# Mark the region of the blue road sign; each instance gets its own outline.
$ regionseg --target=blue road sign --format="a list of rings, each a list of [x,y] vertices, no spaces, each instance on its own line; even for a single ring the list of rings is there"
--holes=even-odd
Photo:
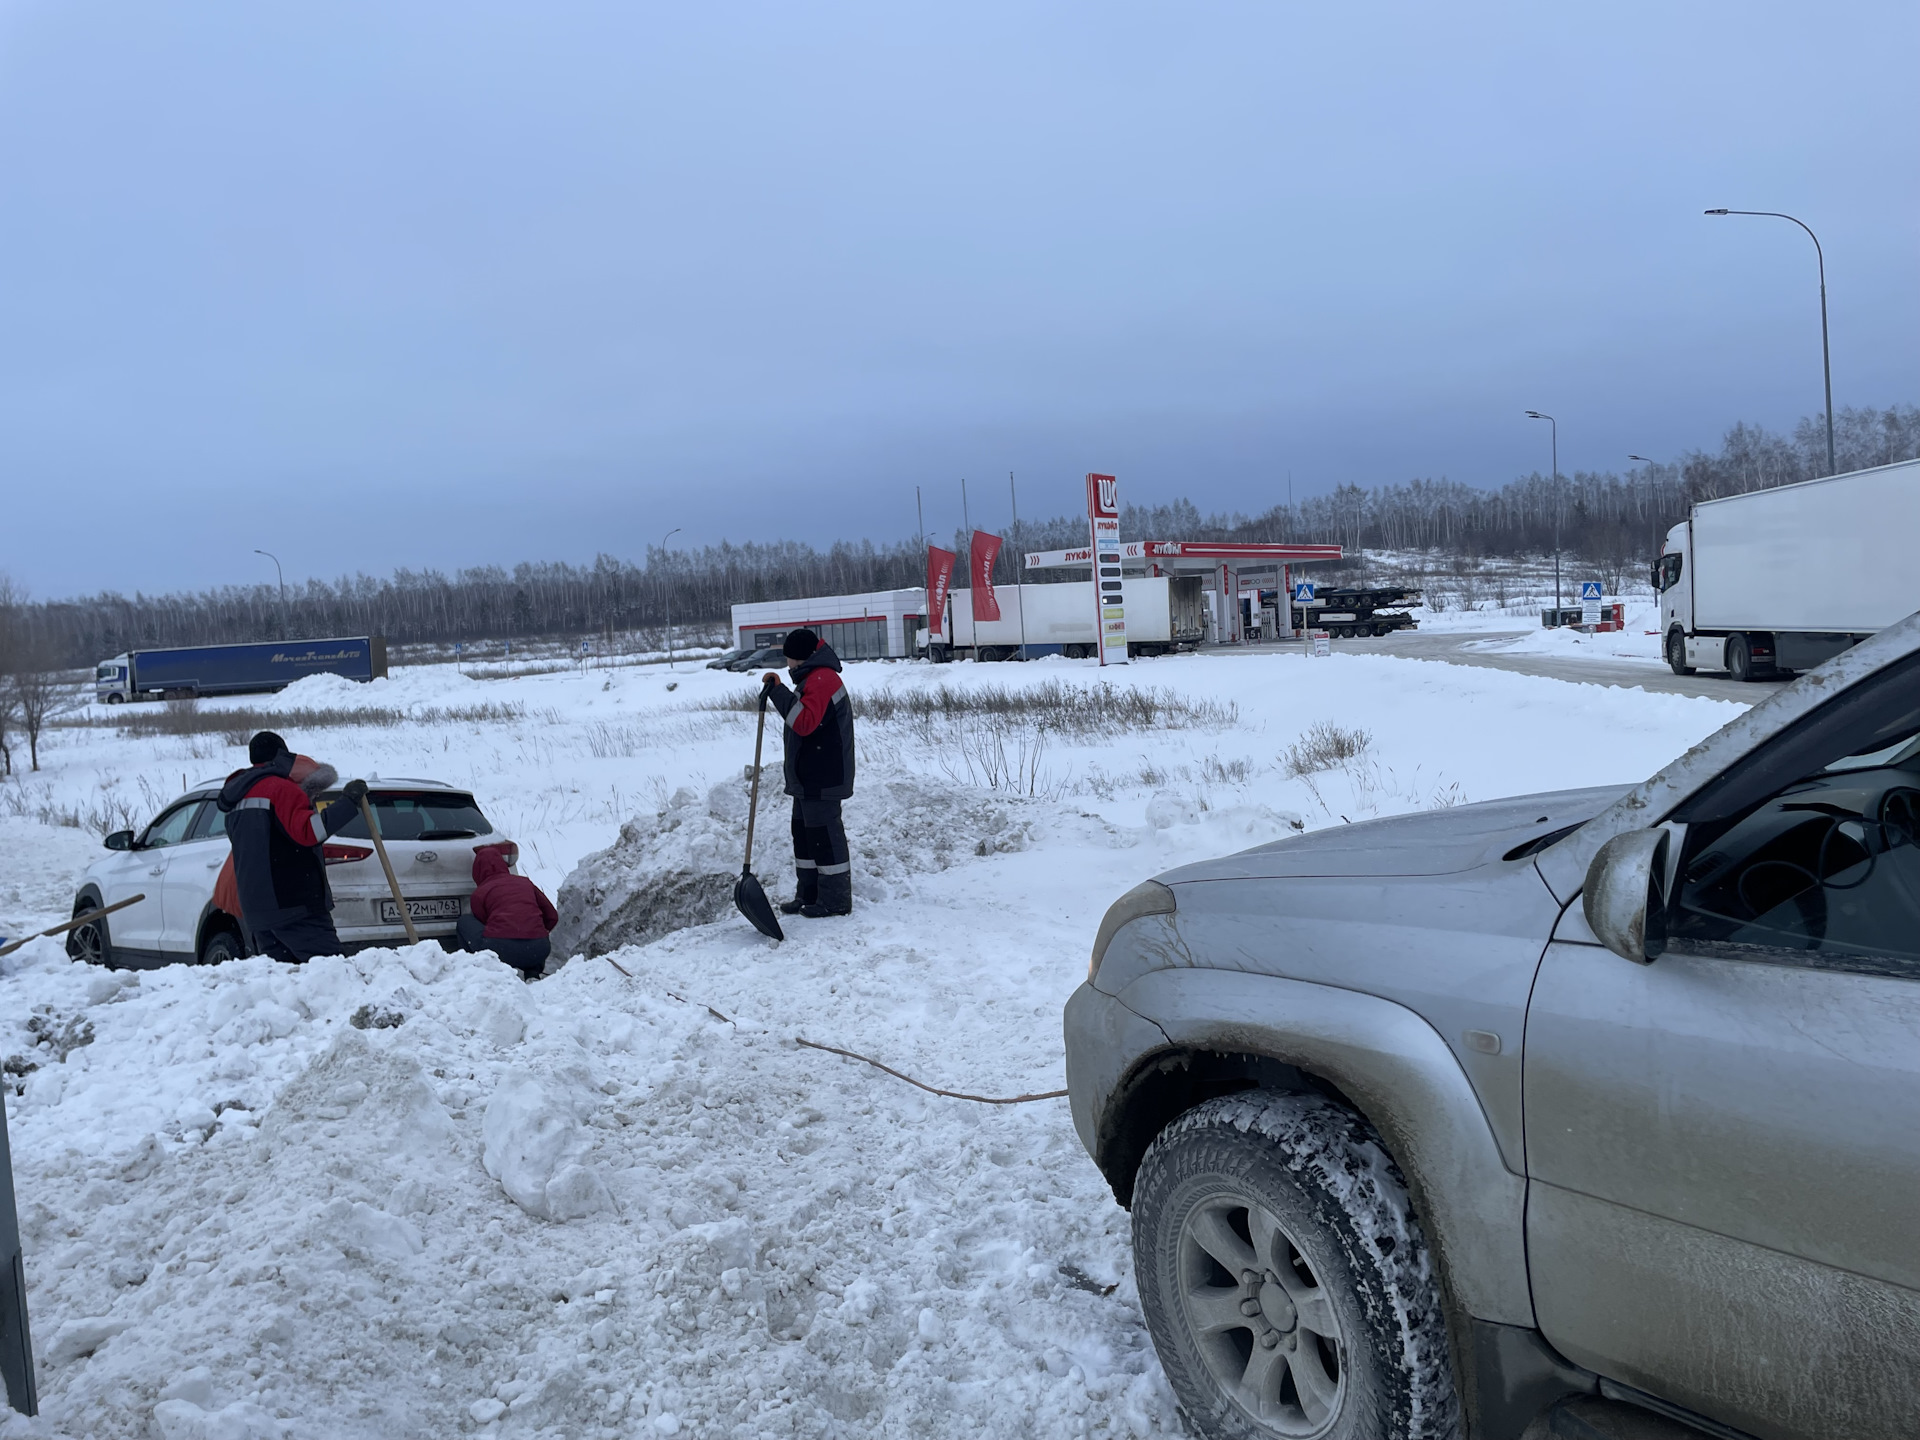
[[[1315,582],[1308,581],[1296,582],[1293,588],[1293,598],[1295,603],[1310,603],[1315,597]]]
[[[1601,582],[1595,581],[1580,582],[1580,590],[1579,597],[1582,603],[1590,602],[1597,602],[1603,600],[1603,588]]]

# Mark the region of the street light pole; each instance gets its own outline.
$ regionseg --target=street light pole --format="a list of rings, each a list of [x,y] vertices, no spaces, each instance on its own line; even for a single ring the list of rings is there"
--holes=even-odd
[[[279,587],[282,628],[281,640],[289,639],[289,632],[284,577],[280,561],[270,552],[256,548],[254,552],[273,560],[275,564]]]
[[[671,621],[671,577],[669,572],[666,588],[665,601],[665,611],[670,672],[674,669],[673,632]],[[676,527],[664,536],[660,547],[663,563],[666,556],[666,546],[673,534],[681,533],[682,527]]]
[[[1548,420],[1551,428],[1553,519],[1553,541],[1556,596],[1556,608],[1555,621],[1557,627],[1562,598],[1561,559],[1561,505],[1557,463],[1557,420],[1551,415],[1529,410],[1525,412],[1528,418]]]
[[[1783,212],[1757,212],[1716,208],[1705,210],[1705,215],[1716,216],[1738,215],[1785,219],[1799,226],[1815,244],[1819,275],[1821,312],[1828,475],[1838,473],[1835,450],[1827,303],[1823,250],[1816,234],[1801,220]]]
[[[1663,538],[1659,532],[1658,519],[1655,513],[1657,497],[1654,487],[1654,481],[1650,472],[1648,480],[1649,515],[1654,527],[1653,534],[1653,565],[1658,566],[1663,549]],[[1661,463],[1644,456],[1630,454],[1627,459],[1651,466]]]

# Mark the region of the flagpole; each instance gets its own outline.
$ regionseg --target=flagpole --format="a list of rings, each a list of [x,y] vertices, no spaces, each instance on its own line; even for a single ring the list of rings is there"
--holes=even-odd
[[[974,598],[971,594],[972,531],[968,506],[966,481],[963,476],[960,481],[963,503],[963,528],[965,532],[965,556],[967,563],[967,574],[969,578],[970,604]],[[978,618],[977,611],[972,618],[975,629],[972,660],[979,661]],[[949,613],[951,613],[951,586],[949,592]]]
[[[1026,639],[1024,625],[1024,593],[1023,582],[1024,560],[1016,551],[1016,565],[1015,584],[1019,610],[1020,636],[1020,657],[1022,661],[1026,660]],[[1012,528],[1017,543],[1018,524],[1017,507],[1017,491],[1014,480],[1014,472],[1009,470],[1009,481],[1013,523]]]

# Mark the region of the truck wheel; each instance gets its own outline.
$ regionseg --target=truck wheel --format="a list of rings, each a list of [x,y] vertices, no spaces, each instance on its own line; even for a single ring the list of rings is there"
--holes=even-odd
[[[1208,1101],[1177,1119],[1149,1146],[1136,1180],[1132,1223],[1142,1310],[1169,1381],[1198,1434],[1210,1440],[1370,1440],[1384,1436],[1453,1440],[1461,1426],[1437,1278],[1403,1181],[1372,1129],[1357,1117],[1320,1097],[1246,1091]]]
[[[1672,671],[1679,676],[1689,676],[1695,674],[1695,669],[1686,663],[1685,644],[1683,633],[1676,630],[1668,636],[1666,648],[1666,657]]]
[[[1743,635],[1735,635],[1726,642],[1726,663],[1729,677],[1738,682],[1752,682],[1755,678],[1748,639]]]

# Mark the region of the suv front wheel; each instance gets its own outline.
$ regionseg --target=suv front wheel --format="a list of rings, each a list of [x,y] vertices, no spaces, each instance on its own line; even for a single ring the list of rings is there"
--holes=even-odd
[[[1207,1102],[1176,1119],[1148,1148],[1136,1180],[1133,1210],[1137,1278],[1143,1309],[1170,1384],[1198,1432],[1212,1440],[1370,1440],[1385,1436],[1451,1440],[1460,1430],[1438,1283],[1403,1181],[1375,1134],[1357,1116],[1315,1096],[1247,1091]]]

